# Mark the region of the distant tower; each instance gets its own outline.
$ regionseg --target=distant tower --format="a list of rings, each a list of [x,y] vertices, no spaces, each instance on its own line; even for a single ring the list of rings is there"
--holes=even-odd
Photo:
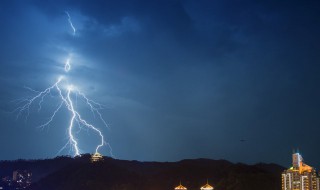
[[[180,180],[180,185],[176,187],[175,186],[175,190],[187,190],[187,188],[183,186],[182,185]]]
[[[13,171],[13,179],[12,177],[13,181],[17,181],[18,179],[18,177],[19,171]]]
[[[208,180],[207,178],[207,183],[199,189],[202,190],[214,190],[214,186],[213,188],[210,184],[209,186]]]
[[[93,163],[94,162],[103,161],[103,156],[99,153],[98,152],[96,153],[91,156],[91,162]]]
[[[298,153],[294,153],[292,156],[292,164],[294,168],[299,168],[300,167],[300,163],[304,162],[303,161],[303,160],[302,156]]]
[[[292,167],[286,170],[282,173],[282,190],[320,190],[319,178],[318,177],[314,168],[304,163],[303,160],[302,156],[297,152],[298,153],[293,153],[292,158]]]

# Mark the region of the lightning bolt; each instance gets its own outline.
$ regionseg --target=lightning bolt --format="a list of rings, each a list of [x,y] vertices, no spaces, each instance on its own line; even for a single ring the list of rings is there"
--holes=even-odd
[[[69,55],[69,57],[67,59],[65,63],[65,67],[64,68],[65,72],[69,72],[71,68],[70,61],[71,63],[71,55]]]
[[[43,128],[48,127],[52,123],[55,118],[57,113],[64,107],[69,111],[70,115],[69,125],[67,129],[68,133],[68,140],[67,144],[62,147],[58,153],[58,154],[67,147],[68,143],[69,144],[75,156],[79,156],[81,153],[79,146],[78,140],[75,135],[74,132],[76,126],[75,123],[77,123],[79,128],[84,127],[96,133],[100,139],[98,144],[95,149],[95,153],[98,153],[99,149],[105,145],[109,147],[111,156],[113,156],[112,151],[110,144],[106,142],[103,134],[100,129],[87,121],[82,117],[80,112],[76,108],[73,98],[75,96],[77,101],[78,98],[82,98],[92,113],[94,117],[98,116],[98,118],[104,126],[108,128],[108,126],[106,122],[103,118],[100,112],[104,107],[104,106],[90,99],[82,92],[77,88],[71,84],[70,85],[65,77],[61,76],[57,80],[52,86],[50,86],[42,91],[38,91],[33,89],[29,87],[24,87],[37,95],[30,98],[22,99],[18,102],[22,104],[12,112],[17,112],[17,119],[25,113],[27,119],[30,113],[31,105],[38,103],[38,112],[41,111],[43,102],[45,101],[47,96],[53,91],[58,92],[58,96],[60,101],[58,105],[51,115],[49,119],[38,127]],[[72,56],[70,53],[69,56],[65,63],[64,69],[66,73],[70,71],[71,67]],[[76,29],[73,24],[69,13],[65,11],[68,17],[68,21],[70,25],[73,30],[73,36],[75,35]]]
[[[68,17],[68,21],[73,31],[73,35],[74,37],[76,33],[76,29],[73,24],[69,13],[66,11],[65,12]]]
[[[76,32],[76,28],[75,28],[71,19],[71,17],[68,11],[65,11],[66,15],[67,15],[69,24],[73,31],[73,36],[75,36]],[[66,61],[65,63],[65,67],[64,68],[66,72],[70,71],[71,67],[70,63],[71,63],[72,56],[70,53],[69,56]]]

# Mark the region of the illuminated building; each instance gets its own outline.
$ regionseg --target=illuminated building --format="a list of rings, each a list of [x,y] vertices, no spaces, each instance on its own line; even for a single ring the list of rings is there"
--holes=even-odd
[[[214,188],[210,185],[209,184],[207,179],[207,183],[199,189],[202,190],[214,190]]]
[[[180,181],[180,185],[176,187],[175,186],[175,190],[187,190],[187,188],[183,186],[182,185]]]
[[[211,185],[210,186],[207,179],[207,183],[205,185],[200,188],[200,190],[214,190],[214,186],[213,188]],[[187,190],[187,188],[182,185],[180,181],[180,183],[179,186],[178,186],[173,189],[178,190]]]
[[[94,162],[103,161],[103,156],[99,153],[98,152],[94,154],[91,156],[91,162]]]
[[[303,162],[303,160],[302,156],[298,153],[294,153],[292,156],[292,167],[286,170],[282,173],[282,190],[320,190],[319,183],[319,179],[317,175],[316,171],[313,167],[309,166]]]
[[[20,171],[22,170],[15,170],[17,171],[13,171],[13,176],[12,180],[14,184],[16,187],[16,189],[24,189],[30,186],[31,185],[32,177],[32,173],[26,170]]]

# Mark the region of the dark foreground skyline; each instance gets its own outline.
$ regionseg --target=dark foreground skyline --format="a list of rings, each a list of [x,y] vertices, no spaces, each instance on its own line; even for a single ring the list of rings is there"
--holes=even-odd
[[[81,88],[91,98],[108,106],[102,112],[111,129],[102,128],[103,132],[112,146],[114,154],[117,158],[124,159],[167,161],[201,157],[247,163],[272,162],[286,166],[290,164],[290,157],[293,148],[299,148],[305,159],[312,165],[318,167],[320,155],[316,145],[320,131],[320,119],[319,61],[320,3],[316,1],[225,1],[178,1],[174,0],[154,1],[145,0],[127,1],[99,1],[52,0],[47,1],[33,0],[27,1],[5,0],[0,2],[0,74],[1,80],[0,101],[0,159],[38,158],[54,157],[66,141],[66,127],[69,116],[67,110],[61,111],[50,127],[41,130],[36,127],[48,119],[56,102],[47,102],[43,111],[38,113],[36,105],[30,112],[28,120],[22,118],[16,119],[16,114],[8,113],[16,107],[14,100],[32,95],[25,87],[41,90],[51,85],[63,72],[63,63],[71,49],[74,57],[73,69],[68,79]],[[96,143],[94,134],[82,133],[81,143],[82,152],[91,152]],[[65,10],[69,12],[77,29],[77,34],[74,38],[66,17]],[[108,155],[108,150],[102,150],[101,154]],[[70,154],[67,149],[60,154]]]
[[[180,182],[189,189],[199,189],[208,182],[215,189],[260,190],[281,189],[281,173],[285,168],[275,164],[257,164],[253,165],[239,164],[234,164],[224,160],[196,159],[192,159],[175,162],[146,162],[130,161],[113,159],[106,157],[104,159],[94,163],[90,162],[90,155],[84,155],[81,157],[72,158],[68,157],[61,157],[53,159],[31,161],[33,162],[24,161],[0,162],[0,167],[5,169],[0,171],[0,176],[7,176],[7,180],[9,179],[13,169],[19,167],[19,171],[23,176],[23,173],[32,173],[31,184],[26,182],[18,182],[19,187],[28,187],[33,190],[43,190],[70,189],[87,190],[113,189],[122,190],[126,189],[139,190],[149,190],[151,186],[153,190],[174,189]],[[1,181],[0,187],[11,186]],[[26,181],[26,177],[21,181]]]

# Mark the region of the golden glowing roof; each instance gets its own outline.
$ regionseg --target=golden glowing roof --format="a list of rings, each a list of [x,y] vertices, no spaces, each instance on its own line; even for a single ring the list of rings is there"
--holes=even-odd
[[[103,156],[99,153],[97,152],[91,156],[91,162],[95,162],[103,160]]]
[[[310,166],[308,166],[308,165],[301,162],[300,164],[299,171],[300,174],[304,172],[312,172],[313,168]]]
[[[295,172],[299,172],[301,174],[304,172],[310,172],[308,173],[312,172],[313,168],[310,166],[306,164],[301,161],[300,160],[299,167],[296,168],[292,167],[287,170],[290,170]]]
[[[210,185],[207,183],[207,184],[201,187],[200,189],[203,190],[213,190],[214,188]]]
[[[180,184],[179,186],[175,187],[175,190],[186,190],[188,189]]]
[[[96,153],[91,156],[93,157],[102,157],[102,155],[100,153],[96,152]]]

